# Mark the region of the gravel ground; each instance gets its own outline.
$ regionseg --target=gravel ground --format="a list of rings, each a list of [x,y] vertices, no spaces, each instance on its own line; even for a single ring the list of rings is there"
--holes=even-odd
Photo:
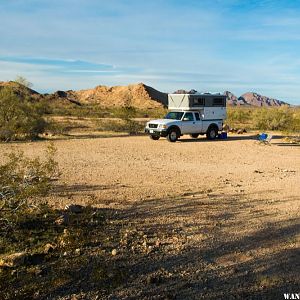
[[[118,233],[114,247],[118,253],[110,258],[118,269],[122,269],[126,275],[114,289],[100,291],[92,287],[70,290],[67,294],[55,295],[56,299],[135,299],[283,299],[283,293],[299,293],[300,199],[300,147],[286,143],[280,136],[273,137],[271,146],[258,144],[254,139],[254,133],[243,135],[232,135],[226,140],[208,141],[203,138],[195,140],[184,138],[176,143],[169,143],[164,139],[153,141],[146,137],[85,138],[53,141],[58,150],[57,158],[63,176],[48,200],[55,208],[62,208],[67,204],[90,205],[97,208],[108,208],[116,212],[111,222]],[[40,155],[48,142],[42,141],[33,143],[0,144],[0,153],[19,149],[31,156]]]

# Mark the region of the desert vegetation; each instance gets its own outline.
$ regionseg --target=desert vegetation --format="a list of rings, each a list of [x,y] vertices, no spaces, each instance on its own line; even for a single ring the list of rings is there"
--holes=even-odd
[[[0,88],[0,140],[4,141],[23,140],[31,140],[43,137],[58,136],[72,137],[77,134],[84,135],[92,134],[101,136],[110,135],[142,134],[146,120],[164,117],[166,110],[162,105],[158,108],[156,104],[153,108],[145,107],[140,108],[136,106],[136,96],[125,89],[121,92],[122,100],[116,102],[123,104],[119,106],[106,106],[96,102],[82,102],[66,97],[73,97],[71,92],[59,92],[49,95],[42,95],[30,89],[31,85],[24,77],[18,77],[15,82],[10,82]],[[287,134],[298,134],[300,130],[300,108],[284,106],[274,107],[229,106],[227,110],[227,124],[232,128],[244,128],[248,130],[268,131],[272,130],[281,131]],[[145,92],[143,85],[139,85],[139,96]]]
[[[45,196],[49,191],[51,187],[51,181],[59,175],[57,167],[57,164],[54,159],[55,151],[56,151],[52,144],[48,146],[44,160],[37,158],[32,159],[25,157],[22,152],[12,152],[6,155],[6,162],[0,166],[0,208],[1,232],[2,236],[11,236],[15,229],[16,224],[19,222],[20,217],[25,216],[31,209],[37,207],[33,204],[30,204],[29,200],[41,196]],[[4,244],[9,245],[9,243],[5,243]]]
[[[243,127],[247,129],[254,130],[272,130],[288,132],[293,133],[300,133],[300,108],[287,107],[257,108],[235,107],[228,107],[227,112],[227,122],[230,126],[235,127]]]
[[[0,91],[0,140],[5,141],[10,141],[20,139],[33,139],[37,138],[39,134],[43,133],[46,127],[46,122],[43,116],[45,111],[43,105],[40,103],[33,103],[30,98],[25,95],[18,96],[14,90],[10,88],[2,88]]]
[[[77,205],[67,206],[65,210],[59,210],[50,206],[44,199],[55,188],[53,183],[57,180],[60,174],[55,157],[56,150],[51,143],[42,157],[28,158],[22,152],[12,152],[7,155],[5,161],[0,167],[0,279],[1,299],[39,299],[52,294],[57,294],[62,287],[73,282],[78,284],[77,280],[84,270],[90,269],[86,275],[101,288],[114,286],[118,281],[122,273],[113,267],[109,267],[110,273],[114,271],[115,283],[111,285],[107,284],[108,276],[107,266],[101,256],[95,261],[92,268],[88,257],[83,255],[82,249],[92,245],[107,244],[111,243],[104,232],[104,225],[107,213],[103,210],[82,207]]]

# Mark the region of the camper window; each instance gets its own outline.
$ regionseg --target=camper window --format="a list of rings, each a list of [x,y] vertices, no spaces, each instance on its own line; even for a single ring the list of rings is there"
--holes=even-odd
[[[193,101],[193,106],[204,106],[205,104],[205,98],[194,98]]]
[[[223,106],[224,104],[224,102],[223,98],[214,98],[213,101],[213,106]]]

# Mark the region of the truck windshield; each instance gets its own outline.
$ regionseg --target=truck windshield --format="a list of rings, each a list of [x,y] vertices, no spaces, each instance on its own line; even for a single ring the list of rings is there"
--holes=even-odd
[[[168,119],[181,120],[182,116],[183,116],[183,112],[169,112],[165,117],[165,119]]]

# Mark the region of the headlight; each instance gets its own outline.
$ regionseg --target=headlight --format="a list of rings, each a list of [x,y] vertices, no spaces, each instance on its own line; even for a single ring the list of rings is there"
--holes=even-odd
[[[160,123],[159,128],[164,129],[168,128],[167,127],[167,125],[161,124]]]

